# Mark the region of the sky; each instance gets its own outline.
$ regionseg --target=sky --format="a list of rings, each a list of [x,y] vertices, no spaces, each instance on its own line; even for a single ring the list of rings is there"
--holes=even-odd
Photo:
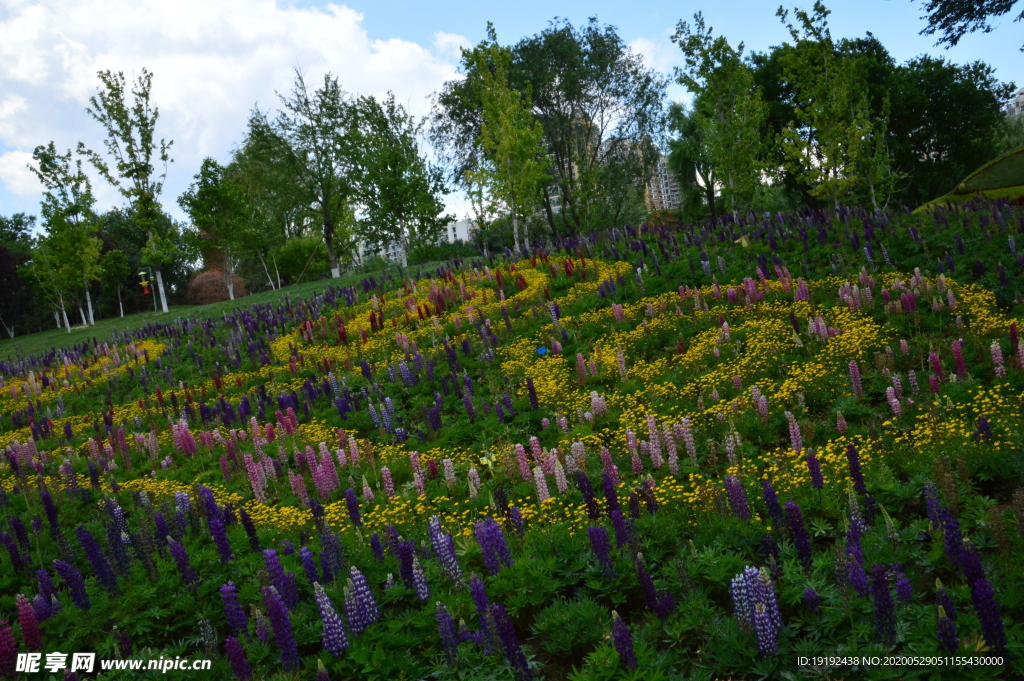
[[[152,99],[160,111],[157,135],[174,141],[162,199],[165,210],[183,220],[175,199],[186,189],[206,155],[225,162],[242,137],[251,108],[275,109],[278,94],[290,91],[297,68],[314,84],[331,71],[347,92],[379,96],[391,91],[417,117],[430,113],[430,96],[458,74],[459,48],[482,41],[489,20],[504,45],[541,31],[557,16],[580,25],[592,17],[618,28],[619,36],[653,68],[668,75],[682,60],[670,38],[678,22],[701,10],[712,29],[753,51],[764,51],[789,37],[775,14],[778,4],[762,0],[643,2],[517,0],[513,2],[457,1],[351,0],[345,4],[279,0],[0,0],[0,215],[38,212],[42,189],[28,167],[34,147],[54,140],[59,150],[74,149],[80,141],[100,151],[103,132],[84,110],[99,84],[98,70],[122,71],[131,79],[145,67],[154,74]],[[1017,11],[997,20],[993,33],[968,35],[952,50],[934,46],[934,37],[923,36],[920,3],[903,0],[831,0],[829,23],[834,37],[857,37],[873,32],[899,63],[927,52],[960,64],[981,59],[996,68],[996,77],[1024,86],[1024,24],[1010,21]],[[93,178],[100,210],[124,203],[113,188]],[[456,194],[448,197],[448,211],[465,218],[464,200]],[[671,99],[686,99],[685,89],[673,84],[668,91]]]

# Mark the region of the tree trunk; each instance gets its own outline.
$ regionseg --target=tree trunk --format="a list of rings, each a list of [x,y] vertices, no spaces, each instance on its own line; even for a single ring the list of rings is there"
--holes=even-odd
[[[158,268],[156,271],[156,277],[158,286],[161,305],[163,313],[168,313],[168,308],[161,270]]]
[[[276,257],[271,252],[272,259],[275,266],[275,272],[277,280],[277,287],[278,289],[282,288],[280,273],[278,266],[276,262]]]
[[[91,299],[91,295],[87,284],[85,291],[86,295],[87,306],[89,325],[95,325],[95,320],[94,311]]]
[[[80,300],[78,303],[78,307],[83,327],[84,326],[88,326],[88,322],[83,309]]]
[[[519,228],[515,202],[514,197],[511,202],[511,209],[513,226],[514,246],[517,256],[521,252],[520,243]]]
[[[123,318],[124,316],[123,304],[120,293],[120,288],[117,288],[117,294],[119,306],[120,313],[120,317]]]
[[[61,313],[63,317],[64,326],[68,332],[66,333],[71,333],[71,329],[69,321],[67,315],[66,311],[66,307],[64,303],[62,295],[58,294],[58,298],[60,306]]]
[[[234,301],[233,272],[229,266],[225,266],[223,273],[225,284],[227,288],[229,296],[229,300]]]
[[[62,326],[58,310],[55,308],[53,311],[55,318],[57,330],[58,329],[62,328]]]
[[[266,265],[264,257],[261,255],[259,255],[260,261],[264,269],[265,273],[268,278],[268,282],[270,285],[272,290],[276,290],[273,280]]]
[[[334,237],[335,237],[333,220],[328,212],[323,213],[324,224],[323,228],[324,232],[324,237],[332,278],[336,278],[340,277],[340,269],[336,252]]]
[[[405,228],[404,220],[400,222],[400,242],[401,254],[400,259],[403,270],[408,267],[407,243],[406,228]]]

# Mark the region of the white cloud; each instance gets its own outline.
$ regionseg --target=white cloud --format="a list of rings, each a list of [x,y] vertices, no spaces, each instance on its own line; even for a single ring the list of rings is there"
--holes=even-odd
[[[22,196],[34,196],[39,194],[42,188],[37,178],[27,166],[33,161],[31,153],[16,150],[0,154],[0,179],[11,193]]]
[[[461,35],[443,32],[439,32],[434,35],[434,46],[436,51],[440,54],[457,59],[461,57],[461,48],[470,48],[472,45],[467,37]]]
[[[290,92],[296,68],[304,73],[309,84],[319,84],[327,71],[338,76],[343,88],[352,93],[381,95],[390,89],[418,117],[429,112],[427,96],[456,74],[457,48],[468,40],[453,34],[436,34],[433,47],[396,39],[371,39],[362,26],[363,14],[342,5],[329,4],[322,8],[297,8],[275,0],[177,0],[8,0],[0,21],[0,146],[12,150],[0,157],[0,178],[12,194],[38,193],[38,183],[24,167],[25,158],[34,146],[54,140],[59,149],[74,148],[79,140],[98,151],[102,146],[101,129],[83,110],[99,84],[96,72],[105,69],[124,72],[129,79],[146,67],[154,74],[152,100],[160,109],[159,136],[175,140],[164,196],[165,209],[174,209],[174,198],[186,187],[204,155],[222,158],[242,137],[249,111],[256,103],[264,110],[279,105],[275,92]],[[112,193],[99,190],[100,202]]]

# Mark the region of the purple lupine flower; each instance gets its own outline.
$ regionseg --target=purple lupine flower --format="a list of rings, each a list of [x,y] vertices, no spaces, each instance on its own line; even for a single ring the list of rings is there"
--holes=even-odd
[[[874,565],[871,569],[871,588],[875,610],[875,622],[877,635],[880,642],[886,645],[894,645],[896,636],[896,624],[895,605],[891,596],[886,565]]]
[[[602,473],[602,482],[604,494],[610,514],[614,511],[620,509],[616,487],[616,483],[609,472],[607,470]]]
[[[783,511],[775,491],[770,480],[766,478],[761,480],[761,485],[763,493],[763,497],[769,516],[776,525],[780,525],[784,522]]]
[[[626,624],[621,618],[616,611],[612,610],[613,625],[612,630],[612,636],[615,648],[619,655],[621,663],[628,669],[636,669],[637,664],[631,635]]]
[[[859,455],[856,447],[853,443],[849,443],[846,449],[851,479],[857,493],[864,496],[867,492],[860,466]]]
[[[525,523],[520,509],[515,506],[509,506],[508,519],[509,524],[521,538],[525,533]],[[509,559],[511,562],[511,557]]]
[[[370,545],[375,558],[379,561],[383,562],[385,557],[384,548],[382,544],[378,533],[374,532],[371,536]]]
[[[867,574],[864,569],[862,564],[856,560],[848,560],[846,564],[848,572],[848,576],[851,586],[859,597],[863,598],[867,597],[870,591],[870,587]]]
[[[956,625],[954,620],[950,618],[944,608],[938,604],[937,609],[936,629],[940,648],[950,653],[954,653],[959,650],[960,644],[956,631]]]
[[[16,668],[16,663],[18,647],[13,630],[6,620],[0,620],[0,672],[5,678],[14,676]]]
[[[310,548],[304,546],[299,550],[299,555],[303,570],[308,582],[311,584],[320,582],[320,578],[313,553]]]
[[[905,573],[901,571],[896,573],[895,580],[895,587],[898,600],[903,604],[909,604],[912,600],[913,595],[911,582]]]
[[[198,582],[198,577],[195,571],[190,564],[189,556],[184,546],[169,536],[168,541],[170,552],[178,567],[180,575],[187,586],[191,587]]]
[[[454,664],[457,658],[457,651],[458,641],[456,629],[454,621],[451,615],[443,603],[437,600],[436,607],[436,617],[438,624],[438,631],[446,657],[449,665]]]
[[[221,562],[226,563],[230,562],[233,556],[229,540],[223,520],[218,517],[213,517],[209,519],[209,528],[218,552]]]
[[[931,523],[937,527],[941,524],[940,513],[940,504],[938,495],[938,491],[935,485],[931,480],[924,483],[924,491],[926,510],[926,514]]]
[[[981,624],[983,636],[987,644],[996,651],[1001,652],[1006,651],[1007,641],[998,603],[995,598],[995,593],[987,578],[982,577],[971,584],[971,593],[972,603]]]
[[[87,593],[82,575],[75,566],[62,560],[56,559],[54,563],[55,570],[68,587],[71,595],[72,600],[76,607],[82,610],[89,610],[91,606]]]
[[[750,520],[752,516],[745,490],[741,482],[734,476],[726,476],[724,483],[728,496],[731,509],[734,515],[741,520]]]
[[[228,635],[225,640],[225,652],[234,673],[240,681],[246,681],[252,677],[252,670],[243,647],[234,636]]]
[[[580,491],[587,509],[588,518],[592,520],[601,518],[601,513],[590,478],[583,470],[576,470],[574,477]]]
[[[646,604],[652,611],[656,611],[658,607],[658,601],[656,589],[653,579],[647,570],[641,553],[637,553],[634,558],[634,562],[637,573],[639,585]]]
[[[239,604],[236,590],[233,582],[230,581],[220,588],[226,618],[234,633],[238,636],[243,636],[247,635],[247,622],[244,610]]]
[[[482,551],[485,564],[489,573],[493,575],[498,573],[503,565],[512,566],[513,560],[500,527],[492,518],[488,517],[484,521],[475,523],[475,534]]]
[[[425,573],[418,559],[414,555],[413,562],[413,580],[415,589],[417,596],[420,600],[427,600],[430,595],[429,585],[427,581]]]
[[[105,589],[114,594],[118,593],[118,586],[116,578],[112,569],[102,552],[99,545],[93,535],[85,528],[80,526],[75,530],[80,543],[98,579]]]
[[[967,367],[963,352],[964,343],[964,339],[958,339],[952,343],[952,347],[951,347],[956,367],[957,378],[961,380],[965,379],[967,377],[968,373]]]
[[[609,513],[612,526],[615,531],[617,547],[621,547],[629,543],[631,536],[629,527],[620,509],[615,509]]]
[[[591,526],[587,528],[592,550],[602,568],[603,573],[605,577],[611,579],[617,577],[610,554],[610,544],[608,534],[604,527],[596,526],[598,527]]]
[[[352,636],[358,636],[380,618],[380,611],[364,575],[355,566],[351,566],[349,578],[345,588],[345,610]]]
[[[362,523],[358,499],[353,488],[347,488],[344,493],[346,501],[346,504],[350,519],[355,527],[362,527]]]
[[[785,511],[791,534],[793,538],[801,563],[805,570],[810,570],[812,563],[812,551],[810,538],[805,526],[801,510],[798,504],[791,500],[786,503]]]
[[[294,576],[291,572],[286,572],[280,562],[275,549],[267,549],[263,551],[265,568],[278,596],[288,609],[293,609],[300,601]]]
[[[282,663],[286,670],[297,669],[300,665],[299,654],[293,632],[289,613],[276,589],[272,586],[262,587],[263,604],[267,611],[267,616],[273,629],[275,641],[281,653]]]
[[[457,583],[461,581],[462,571],[456,555],[454,539],[452,535],[443,531],[439,516],[431,516],[428,526],[430,539],[435,553],[445,573],[452,581]]]
[[[963,564],[963,539],[958,520],[952,514],[946,507],[940,507],[939,512],[939,516],[944,535],[944,544],[947,557],[954,570],[960,569]]]
[[[508,614],[504,607],[499,604],[490,604],[489,613],[493,619],[498,636],[505,650],[506,657],[513,671],[517,681],[527,681],[532,678],[532,673],[529,669],[529,665],[515,632],[514,627]]]
[[[239,517],[248,538],[251,550],[257,553],[261,551],[261,545],[256,530],[255,526],[244,506],[239,506]]]
[[[315,599],[319,609],[323,626],[323,632],[322,641],[324,650],[336,658],[340,657],[349,646],[349,641],[343,624],[330,599],[319,582],[313,582]]]
[[[821,613],[820,607],[821,599],[818,593],[812,588],[809,587],[805,588],[803,600],[805,607],[807,607],[809,611],[816,615],[820,615]]]
[[[526,382],[530,404],[532,410],[537,410],[539,407],[539,403],[537,394],[532,377],[526,376]]]
[[[404,582],[410,589],[414,589],[413,576],[413,561],[415,550],[415,544],[410,541],[400,541],[397,546],[397,552],[400,563],[400,574]]]

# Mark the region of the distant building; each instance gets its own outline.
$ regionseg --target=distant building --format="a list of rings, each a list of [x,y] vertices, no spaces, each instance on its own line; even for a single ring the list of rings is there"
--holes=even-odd
[[[456,241],[470,241],[475,228],[469,220],[460,220],[449,223],[446,231],[446,235],[449,243],[453,243]]]
[[[469,241],[476,228],[467,220],[449,222],[439,236],[436,242],[437,246],[453,243],[457,241]],[[376,254],[387,260],[400,261],[402,254],[402,246],[395,241],[382,247]],[[360,260],[374,253],[360,240],[357,244],[357,253]]]
[[[1006,114],[1011,118],[1015,119],[1018,117],[1024,116],[1024,88],[1020,88],[1016,93],[1013,99],[1009,103],[1006,108]]]
[[[655,211],[673,210],[678,208],[681,202],[681,192],[677,180],[669,168],[667,156],[659,155],[658,161],[654,169],[652,177],[647,187],[647,200],[650,208]]]

